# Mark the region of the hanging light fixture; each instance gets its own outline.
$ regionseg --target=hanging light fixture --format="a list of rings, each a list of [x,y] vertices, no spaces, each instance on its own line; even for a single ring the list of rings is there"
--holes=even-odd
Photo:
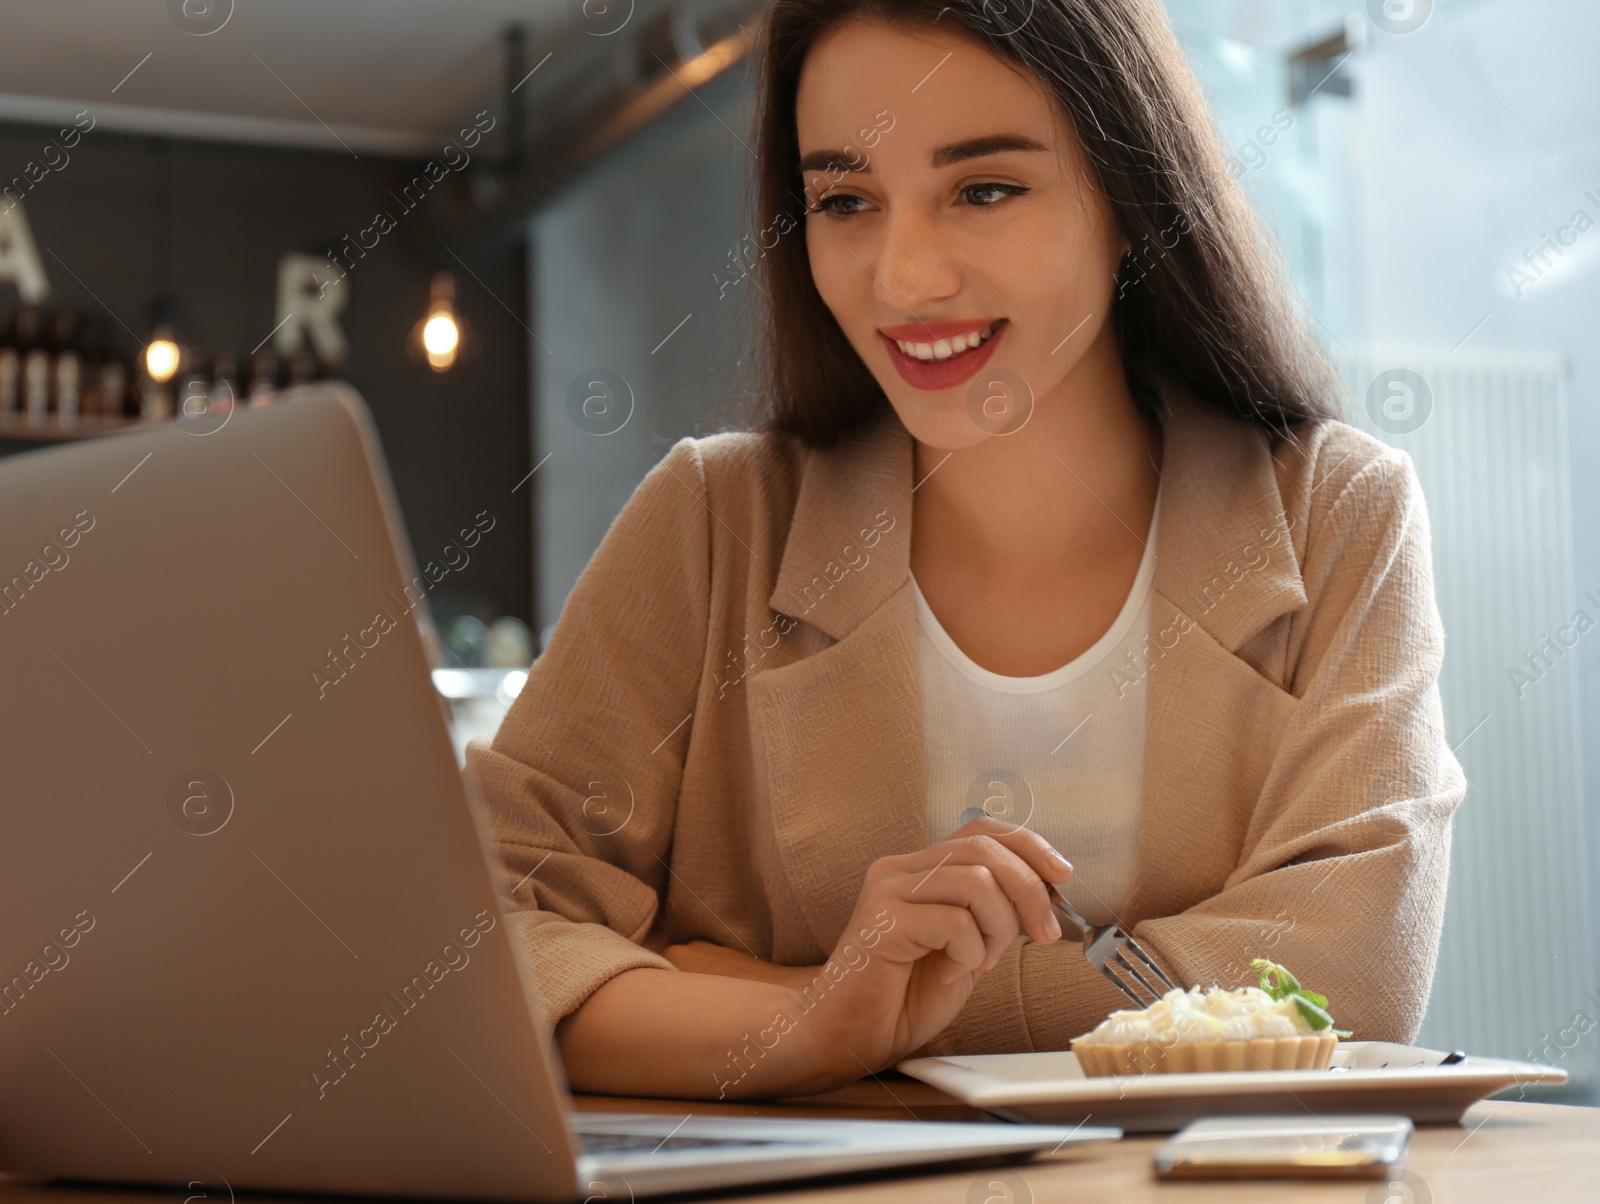
[[[170,298],[161,298],[155,306],[153,334],[144,351],[144,366],[149,377],[158,384],[165,384],[173,378],[181,366],[182,352],[174,336],[174,306]]]
[[[169,274],[172,254],[171,145],[167,140],[158,140],[151,146],[154,272],[156,294],[152,309],[152,332],[143,352],[143,365],[148,378],[158,386],[168,385],[183,366],[183,350],[175,335],[176,306],[170,284]],[[170,416],[170,405],[164,402],[164,390],[150,401],[154,404],[141,403],[141,412],[145,418]]]
[[[464,338],[463,326],[455,311],[455,281],[450,273],[441,271],[435,274],[430,281],[430,297],[426,313],[413,330],[413,339],[420,348],[430,367],[437,372],[445,372],[454,365],[462,349]]]

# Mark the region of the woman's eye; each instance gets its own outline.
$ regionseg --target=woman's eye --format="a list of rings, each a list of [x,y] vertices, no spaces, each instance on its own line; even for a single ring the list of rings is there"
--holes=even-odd
[[[983,207],[992,206],[1005,196],[1020,196],[1029,191],[1027,187],[995,183],[981,183],[967,186],[960,191],[974,206]]]
[[[991,207],[1006,197],[1023,195],[1031,190],[1024,186],[996,183],[981,183],[967,186],[960,190],[960,195],[975,207]],[[849,194],[833,194],[819,200],[808,212],[813,213],[826,213],[836,218],[844,218],[860,213],[867,204],[862,198]]]
[[[844,217],[860,211],[852,208],[840,208],[853,204],[864,204],[861,198],[847,194],[834,194],[820,199],[809,212],[816,213],[826,213],[835,217]]]

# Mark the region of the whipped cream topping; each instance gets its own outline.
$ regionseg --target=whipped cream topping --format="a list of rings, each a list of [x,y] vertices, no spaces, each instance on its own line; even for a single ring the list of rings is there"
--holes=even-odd
[[[1300,1014],[1292,999],[1277,1000],[1255,985],[1235,989],[1211,988],[1173,989],[1147,1009],[1114,1011],[1090,1033],[1075,1039],[1075,1044],[1119,1045],[1151,1042],[1163,1044],[1208,1042],[1297,1037],[1317,1035]]]

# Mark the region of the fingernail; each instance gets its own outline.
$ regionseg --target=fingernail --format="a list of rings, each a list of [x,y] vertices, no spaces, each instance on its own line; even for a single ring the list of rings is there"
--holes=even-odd
[[[1052,856],[1060,865],[1069,870],[1073,869],[1071,863],[1058,851],[1052,850]]]
[[[1053,934],[1053,939],[1058,939],[1064,934],[1057,916],[1052,912],[1049,916],[1049,927]]]

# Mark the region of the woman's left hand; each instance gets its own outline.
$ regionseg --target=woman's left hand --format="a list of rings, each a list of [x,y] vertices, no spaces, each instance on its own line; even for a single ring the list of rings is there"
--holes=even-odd
[[[792,967],[780,966],[704,940],[695,940],[687,943],[668,946],[662,953],[678,969],[688,972],[754,980],[799,989],[811,982],[822,967]]]

